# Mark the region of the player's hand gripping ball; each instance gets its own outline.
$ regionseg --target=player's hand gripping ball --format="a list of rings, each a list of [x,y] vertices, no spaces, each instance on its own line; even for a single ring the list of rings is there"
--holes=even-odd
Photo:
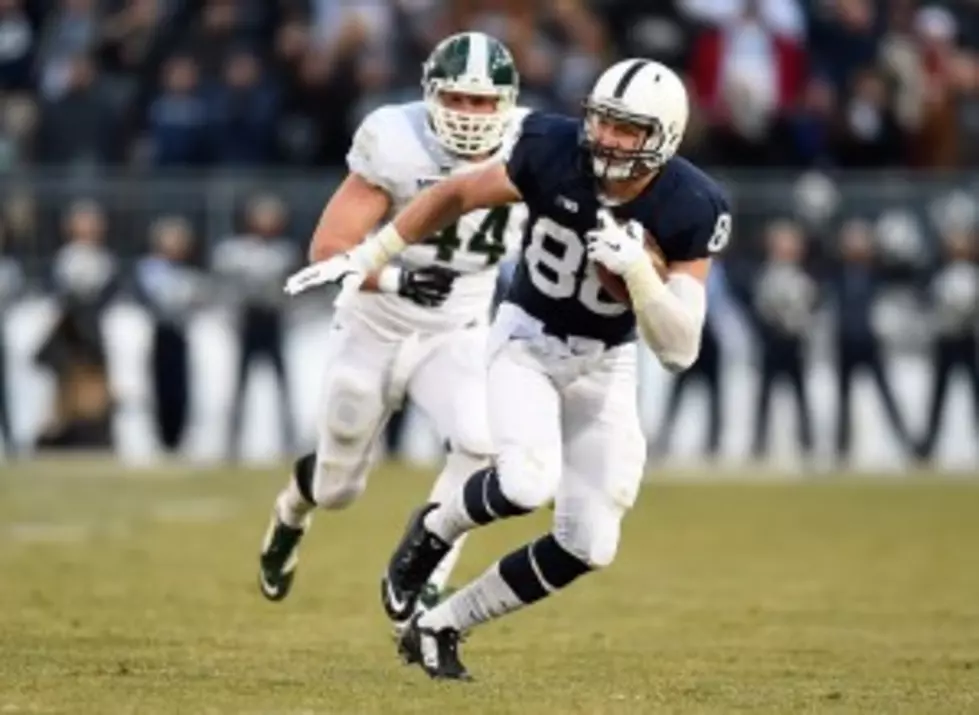
[[[588,252],[604,290],[617,301],[629,305],[631,301],[626,284],[622,276],[633,262],[639,260],[649,260],[664,281],[668,272],[665,257],[652,235],[637,222],[619,223],[606,208],[599,213],[599,227],[588,234]]]

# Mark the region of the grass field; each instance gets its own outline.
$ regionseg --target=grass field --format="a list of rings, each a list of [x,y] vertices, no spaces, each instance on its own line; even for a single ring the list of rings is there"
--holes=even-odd
[[[898,482],[825,479],[795,484],[652,483],[627,522],[619,559],[608,571],[583,580],[565,594],[474,633],[463,647],[464,659],[479,681],[468,685],[434,683],[398,662],[377,598],[377,578],[409,508],[424,495],[431,475],[391,466],[378,473],[365,499],[343,514],[321,514],[307,540],[293,597],[280,604],[265,603],[255,588],[256,555],[272,497],[282,480],[282,471],[129,472],[109,464],[48,462],[0,469],[0,712],[112,713],[561,713],[979,713],[979,481],[958,483],[925,478]],[[547,513],[487,529],[472,538],[457,576],[472,576],[505,551],[546,528]]]

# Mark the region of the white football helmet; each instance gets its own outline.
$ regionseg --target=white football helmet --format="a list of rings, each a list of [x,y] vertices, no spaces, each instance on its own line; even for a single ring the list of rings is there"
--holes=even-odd
[[[465,32],[448,37],[439,43],[424,64],[422,82],[425,100],[435,135],[443,146],[454,154],[465,157],[488,153],[500,146],[518,96],[519,77],[511,54],[501,42],[481,32]],[[440,97],[441,92],[457,92],[461,94],[494,97],[498,99],[494,111],[487,113],[468,112],[452,109],[444,105]]]
[[[661,63],[644,59],[626,59],[615,64],[602,73],[584,104],[584,122],[583,143],[590,154],[594,172],[598,178],[617,180],[628,179],[663,165],[675,155],[683,138],[689,115],[689,102],[685,86],[677,74]],[[631,149],[602,146],[596,135],[597,126],[603,121],[634,125],[645,131],[638,146]]]

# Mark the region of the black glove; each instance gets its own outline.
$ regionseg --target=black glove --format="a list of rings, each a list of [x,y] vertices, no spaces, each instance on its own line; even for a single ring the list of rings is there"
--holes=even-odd
[[[399,278],[398,295],[424,307],[440,307],[445,301],[451,292],[453,282],[459,274],[449,269],[437,266],[431,266],[426,268],[414,269],[402,269]]]

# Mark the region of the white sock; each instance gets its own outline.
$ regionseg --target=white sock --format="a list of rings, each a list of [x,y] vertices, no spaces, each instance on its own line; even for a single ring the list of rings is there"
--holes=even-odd
[[[275,503],[276,514],[281,521],[292,528],[305,528],[308,524],[308,516],[315,508],[315,504],[307,501],[300,493],[294,479],[290,477],[288,484],[279,494]]]
[[[498,564],[494,564],[490,569],[429,611],[423,614],[418,622],[421,627],[430,628],[437,631],[449,627],[463,632],[474,626],[500,617],[526,605],[505,582],[500,574]]]
[[[463,488],[467,480],[475,473],[487,467],[489,460],[458,452],[451,452],[447,455],[445,464],[434,485],[429,501],[440,503],[438,507],[427,514],[424,521],[425,527],[445,542],[455,545],[462,535],[476,525],[470,518],[465,508],[463,498]],[[444,564],[450,563],[444,571],[442,585],[448,580],[448,576],[459,554],[458,549],[454,548],[444,559],[435,573],[440,573]]]
[[[443,591],[456,564],[460,556],[462,547],[466,539],[466,534],[462,534],[454,542],[449,552],[445,555],[427,581],[432,584],[437,588],[439,592]]]

